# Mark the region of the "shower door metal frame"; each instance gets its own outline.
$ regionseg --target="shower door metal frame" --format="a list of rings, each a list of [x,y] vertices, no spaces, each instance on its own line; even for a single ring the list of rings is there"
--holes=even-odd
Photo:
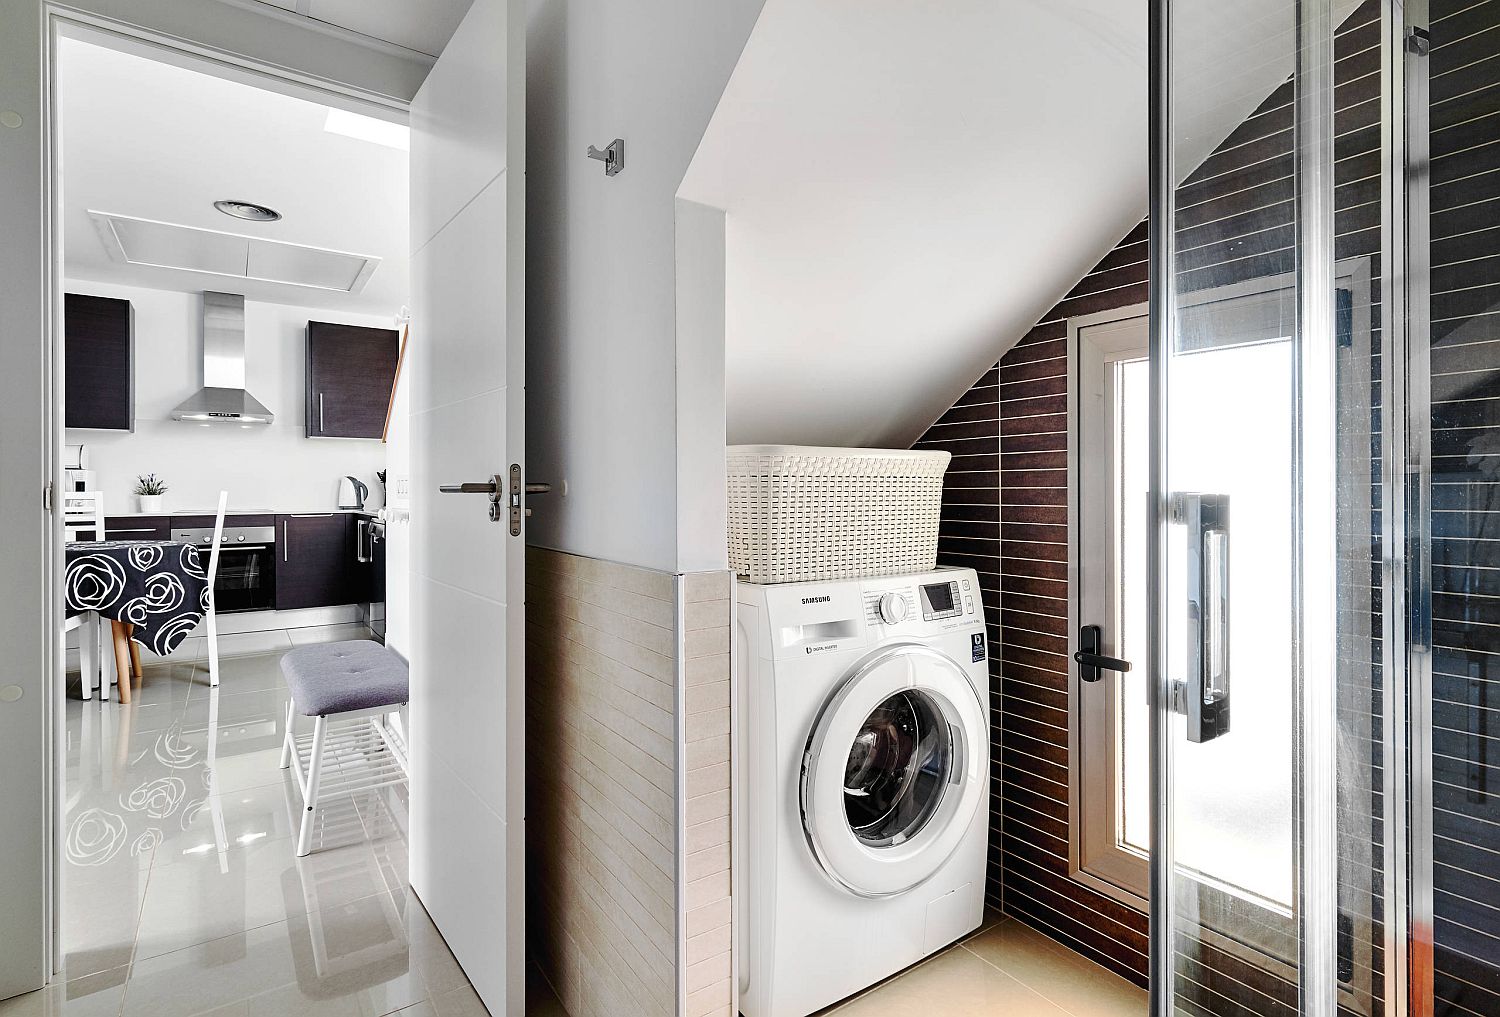
[[[1433,1013],[1432,618],[1432,465],[1431,460],[1429,142],[1428,0],[1384,0],[1382,7],[1382,277],[1384,398],[1382,456],[1382,671],[1385,968],[1387,1013],[1396,1017],[1429,1017]]]
[[[1381,551],[1383,889],[1385,1017],[1430,1017],[1432,1012],[1431,513],[1427,122],[1427,0],[1381,0],[1382,199],[1381,288],[1382,338]],[[1148,530],[1149,693],[1151,698],[1152,848],[1149,910],[1151,1010],[1155,1017],[1174,1014],[1176,915],[1173,833],[1173,677],[1168,671],[1165,633],[1167,542],[1170,490],[1166,456],[1168,362],[1176,329],[1172,75],[1172,0],[1151,0],[1148,11],[1150,137],[1149,239],[1150,469],[1153,495]],[[1332,378],[1334,226],[1334,20],[1332,0],[1298,0],[1296,77],[1297,252],[1299,368],[1302,392]],[[1300,1012],[1311,1017],[1333,1017],[1337,1010],[1337,934],[1336,693],[1332,682],[1298,682]],[[1299,673],[1333,674],[1333,620],[1324,609],[1337,563],[1324,555],[1299,562]],[[1324,490],[1314,504],[1299,499],[1298,533],[1328,536],[1336,506]],[[1308,660],[1304,612],[1315,603],[1326,632]],[[1300,406],[1315,415],[1313,434],[1330,435],[1332,405]],[[1313,546],[1327,552],[1336,542],[1319,540]],[[1309,417],[1300,416],[1297,433],[1303,436]]]
[[[1176,177],[1173,153],[1171,95],[1171,0],[1149,0],[1148,15],[1149,194],[1148,199],[1148,334],[1150,431],[1148,465],[1151,487],[1150,510],[1147,521],[1147,683],[1151,722],[1149,738],[1151,811],[1149,902],[1149,984],[1151,1017],[1170,1017],[1174,1012],[1174,945],[1176,936],[1173,885],[1175,858],[1172,818],[1173,735],[1170,726],[1172,706],[1172,679],[1168,672],[1161,603],[1168,558],[1164,530],[1170,519],[1165,454],[1167,356],[1174,331],[1175,245],[1169,223]]]

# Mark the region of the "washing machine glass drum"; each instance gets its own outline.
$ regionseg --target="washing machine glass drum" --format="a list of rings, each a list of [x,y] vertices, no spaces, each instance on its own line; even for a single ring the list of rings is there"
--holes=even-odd
[[[819,715],[808,741],[801,778],[801,811],[807,839],[819,864],[834,882],[864,898],[888,896],[908,891],[934,874],[960,845],[984,796],[988,761],[988,725],[986,711],[962,667],[945,655],[924,645],[902,644],[889,647],[863,662],[843,682]]]

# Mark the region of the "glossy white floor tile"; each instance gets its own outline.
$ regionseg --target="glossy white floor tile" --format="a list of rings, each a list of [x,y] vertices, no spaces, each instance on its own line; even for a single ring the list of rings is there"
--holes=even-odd
[[[367,636],[363,628],[332,626],[226,640],[219,689],[209,688],[206,659],[149,663],[131,705],[79,700],[75,683],[67,707],[63,978],[47,989],[0,1003],[0,1017],[188,1017],[204,1013],[232,1017],[377,1017],[398,1012],[443,1017],[485,1015],[464,973],[407,883],[407,791],[397,787],[334,800],[322,811],[312,854],[298,859],[293,849],[302,806],[293,778],[278,767],[287,695],[280,676],[280,654],[293,644]]]
[[[279,656],[288,645],[361,635],[345,625],[241,641],[240,646],[280,649],[224,658],[219,689],[209,689],[206,660],[150,664],[130,706],[71,698],[67,705],[63,979],[45,990],[0,1003],[0,1017],[291,1017],[486,1017],[468,978],[408,885],[408,790],[400,786],[336,799],[323,811],[312,855],[298,859],[293,851],[301,804],[293,779],[278,767],[287,695],[280,677]],[[1144,1017],[1145,992],[1016,921],[990,915],[982,932],[825,1013],[846,1017]],[[567,1017],[544,980],[532,971],[527,1012],[538,1017]]]

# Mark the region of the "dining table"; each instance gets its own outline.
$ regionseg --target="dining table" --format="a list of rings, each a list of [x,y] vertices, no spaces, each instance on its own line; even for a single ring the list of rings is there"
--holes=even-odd
[[[210,592],[206,570],[195,546],[164,540],[73,541],[66,545],[65,604],[68,615],[92,612],[110,621],[121,703],[131,702],[131,676],[142,677],[138,647],[144,645],[159,656],[168,656],[197,626],[209,609]],[[101,692],[108,679],[101,676]]]

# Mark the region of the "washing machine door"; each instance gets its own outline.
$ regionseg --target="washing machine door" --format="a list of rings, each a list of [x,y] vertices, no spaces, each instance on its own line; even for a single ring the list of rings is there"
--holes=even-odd
[[[948,656],[921,644],[896,644],[867,659],[848,676],[822,710],[809,737],[802,768],[801,811],[808,842],[820,866],[834,882],[861,897],[884,897],[908,891],[933,875],[957,849],[985,795],[989,743],[987,713],[963,668]]]

